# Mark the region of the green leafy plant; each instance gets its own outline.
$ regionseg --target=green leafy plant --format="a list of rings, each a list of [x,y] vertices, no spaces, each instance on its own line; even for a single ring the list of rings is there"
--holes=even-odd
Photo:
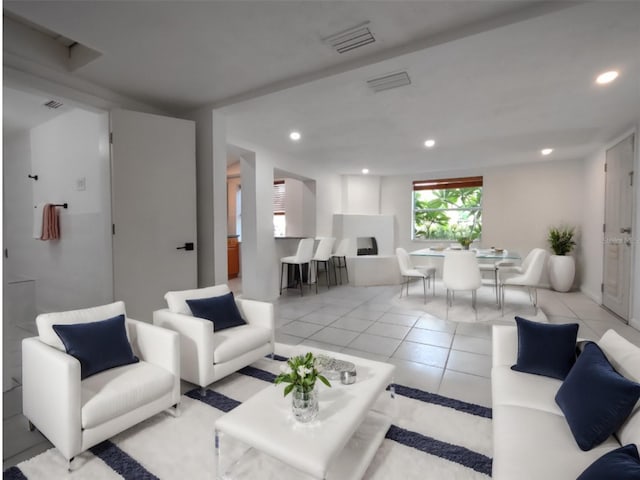
[[[549,229],[548,240],[555,255],[565,255],[569,253],[577,243],[574,241],[575,229],[576,228],[563,226],[564,227],[552,227]]]
[[[281,373],[275,378],[274,382],[276,385],[282,383],[288,383],[284,390],[284,396],[286,396],[296,387],[300,389],[304,392],[309,392],[313,390],[316,380],[319,380],[327,386],[332,387],[327,379],[318,372],[316,361],[312,353],[308,352],[307,354],[293,357],[287,361],[287,365],[281,367]]]

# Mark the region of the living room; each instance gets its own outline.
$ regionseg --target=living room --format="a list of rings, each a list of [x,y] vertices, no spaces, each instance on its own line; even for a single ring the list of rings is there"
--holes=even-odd
[[[10,26],[4,46],[5,87],[69,101],[104,113],[116,108],[195,120],[198,218],[197,222],[198,286],[226,283],[226,180],[227,148],[242,153],[242,257],[241,290],[244,297],[276,303],[276,340],[286,338],[286,324],[301,320],[290,316],[298,305],[309,314],[333,304],[349,303],[349,296],[371,303],[373,293],[396,302],[397,285],[360,294],[349,287],[298,300],[293,291],[278,300],[279,250],[272,229],[271,196],[275,170],[315,181],[315,237],[334,236],[334,214],[389,215],[394,217],[394,246],[413,251],[430,244],[413,237],[412,182],[472,176],[483,177],[483,231],[473,248],[502,247],[524,255],[535,248],[548,248],[547,235],[551,226],[566,225],[576,228],[576,280],[569,298],[552,292],[542,295],[541,308],[549,310],[551,322],[576,318],[587,338],[598,339],[610,321],[634,343],[640,315],[640,296],[635,279],[640,272],[639,251],[631,248],[628,326],[598,306],[603,303],[603,232],[607,151],[636,132],[640,114],[637,84],[640,72],[636,53],[639,12],[633,3],[588,4],[529,2],[460,2],[457,7],[441,2],[356,2],[332,7],[327,2],[253,3],[214,2],[211,6],[167,3],[163,7],[88,5],[5,3],[5,22],[20,19],[81,42],[86,61],[69,69],[30,40],[19,27]],[[171,31],[177,18],[184,31],[220,30],[208,39],[213,55],[220,55],[226,40],[256,24],[255,37],[241,40],[220,57],[215,71],[199,70],[214,60],[197,60],[184,52],[205,48],[200,44],[154,48],[147,34],[163,25]],[[376,41],[350,52],[335,53],[322,38],[368,20]],[[108,258],[101,257],[100,278],[81,300],[53,295],[49,298],[69,304],[60,310],[101,304],[110,290]],[[366,81],[399,71],[408,71],[410,84],[374,94]],[[478,382],[481,394],[466,396],[468,402],[486,404],[489,372],[485,369]],[[619,78],[607,85],[596,85],[595,76],[609,69],[619,70]],[[118,45],[116,32],[141,39],[139,49]],[[282,25],[306,25],[317,43],[305,52],[305,33]],[[560,314],[586,304],[589,315]],[[440,393],[464,396],[451,382]],[[311,338],[317,332],[290,340],[333,344]],[[483,346],[477,353],[484,366],[491,352]],[[75,201],[61,217],[82,213]],[[100,222],[101,234],[112,228],[107,214]],[[154,60],[162,48],[174,62]],[[271,44],[275,51],[266,54],[255,46]],[[436,374],[439,387],[446,372],[444,364]],[[51,302],[33,312],[55,311]],[[638,225],[639,208],[633,209],[632,225]],[[215,16],[215,29],[203,20]],[[147,72],[131,66],[149,63]],[[144,308],[148,322],[155,308]],[[185,80],[176,71],[194,72]],[[480,329],[484,345],[488,341],[486,329]],[[298,140],[289,139],[293,129],[300,133]],[[177,89],[167,89],[174,75]],[[405,309],[415,301],[413,290]],[[636,148],[632,164],[640,162]],[[70,22],[74,15],[87,21]],[[635,190],[632,205],[639,204]]]

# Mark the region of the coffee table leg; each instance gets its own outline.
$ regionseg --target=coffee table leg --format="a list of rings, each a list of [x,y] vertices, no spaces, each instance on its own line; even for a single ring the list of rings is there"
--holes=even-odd
[[[215,453],[216,478],[217,479],[222,479],[223,477],[221,457],[220,447],[221,433],[216,429],[214,429]]]

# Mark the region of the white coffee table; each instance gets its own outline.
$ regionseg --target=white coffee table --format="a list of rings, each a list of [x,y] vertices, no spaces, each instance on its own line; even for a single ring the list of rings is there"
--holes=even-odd
[[[361,478],[383,440],[392,420],[386,414],[371,409],[380,395],[392,381],[395,365],[304,347],[298,353],[314,352],[353,362],[356,366],[357,382],[351,385],[342,385],[339,380],[333,381],[331,388],[319,384],[319,415],[313,422],[302,424],[294,419],[291,410],[291,396],[283,397],[284,386],[269,386],[215,421],[215,431],[217,478],[223,478],[221,451],[221,438],[227,435],[300,471],[320,479],[353,480]]]

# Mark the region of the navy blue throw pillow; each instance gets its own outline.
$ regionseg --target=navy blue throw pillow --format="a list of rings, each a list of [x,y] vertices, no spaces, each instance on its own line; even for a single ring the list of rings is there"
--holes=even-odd
[[[573,435],[580,449],[587,451],[600,444],[617,430],[629,416],[640,396],[640,384],[627,379],[615,371],[600,348],[594,342],[588,342],[572,369],[556,394],[555,400],[564,414]]]
[[[133,353],[127,337],[125,323],[125,316],[122,314],[107,320],[85,323],[62,325],[53,325],[52,328],[64,344],[67,353],[79,360],[81,367],[81,380],[107,369],[138,362],[139,360]]]
[[[241,316],[235,302],[233,292],[227,294],[209,298],[185,300],[186,301],[194,316],[212,321],[214,325],[214,331],[218,331],[246,324],[245,320]]]
[[[636,480],[640,479],[640,459],[637,448],[634,444],[630,444],[607,453],[598,459],[587,468],[576,480],[602,480],[606,479],[627,480]]]
[[[518,332],[518,352],[516,365],[511,366],[512,370],[564,380],[574,364],[576,356],[576,341],[579,324],[550,324],[535,322],[516,316],[515,318]]]

